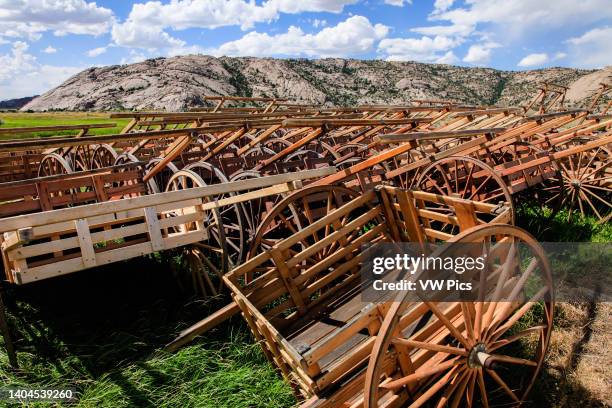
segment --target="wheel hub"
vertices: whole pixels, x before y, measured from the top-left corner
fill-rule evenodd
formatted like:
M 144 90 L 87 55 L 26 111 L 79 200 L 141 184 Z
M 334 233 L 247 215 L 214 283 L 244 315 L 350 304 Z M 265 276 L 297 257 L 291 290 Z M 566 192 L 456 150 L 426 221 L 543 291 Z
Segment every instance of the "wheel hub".
M 483 366 L 482 357 L 481 359 L 482 353 L 486 352 L 486 347 L 484 343 L 478 343 L 471 349 L 467 359 L 468 365 L 471 368 L 479 368 Z M 481 356 L 478 356 L 480 352 Z
M 579 189 L 581 186 L 581 181 L 577 179 L 573 179 L 570 181 L 570 185 L 574 188 Z

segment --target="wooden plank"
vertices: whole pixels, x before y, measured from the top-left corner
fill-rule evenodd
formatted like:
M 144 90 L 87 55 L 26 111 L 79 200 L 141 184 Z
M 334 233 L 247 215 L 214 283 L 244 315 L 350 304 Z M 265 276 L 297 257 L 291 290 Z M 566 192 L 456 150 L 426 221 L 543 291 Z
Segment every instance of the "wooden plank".
M 427 123 L 432 120 L 429 118 L 416 118 L 394 119 L 331 119 L 287 119 L 282 122 L 283 127 L 320 127 L 324 126 L 329 127 L 358 126 L 391 126 L 408 124 L 413 123 Z
M 164 347 L 164 351 L 173 352 L 192 341 L 198 336 L 203 334 L 225 321 L 240 311 L 240 309 L 236 303 L 233 302 L 229 304 L 211 314 L 204 319 L 181 331 L 175 339 Z
M 487 134 L 496 134 L 501 133 L 507 129 L 505 128 L 485 128 L 483 129 L 471 129 L 451 131 L 414 132 L 403 134 L 387 134 L 378 136 L 374 139 L 380 143 L 392 143 L 425 140 L 434 140 L 450 138 L 465 138 Z
M 146 222 L 148 234 L 152 245 L 153 251 L 161 251 L 165 249 L 164 243 L 161 232 L 160 225 L 158 218 L 156 209 L 152 207 L 144 207 L 144 214 Z
M 21 228 L 38 226 L 63 222 L 72 219 L 85 217 L 89 218 L 102 215 L 152 206 L 169 204 L 169 203 L 197 198 L 201 198 L 245 190 L 249 190 L 294 181 L 320 177 L 335 173 L 335 169 L 331 167 L 323 168 L 263 177 L 255 179 L 243 180 L 201 187 L 177 191 L 160 193 L 153 195 L 138 197 L 127 200 L 90 204 L 78 207 L 61 209 L 35 214 L 29 214 L 0 219 L 0 232 L 13 231 Z
M 93 267 L 97 265 L 96 260 L 96 256 L 93 245 L 90 233 L 89 226 L 86 219 L 76 219 L 75 222 L 75 228 L 77 233 L 79 244 L 81 251 L 81 257 L 84 268 L 89 268 Z

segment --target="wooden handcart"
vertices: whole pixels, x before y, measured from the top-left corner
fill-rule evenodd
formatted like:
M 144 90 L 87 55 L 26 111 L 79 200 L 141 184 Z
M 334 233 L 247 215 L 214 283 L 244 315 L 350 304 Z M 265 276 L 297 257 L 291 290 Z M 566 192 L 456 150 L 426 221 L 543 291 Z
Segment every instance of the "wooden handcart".
M 365 389 L 367 406 L 396 406 L 407 405 L 416 406 L 435 397 L 442 401 L 457 390 L 445 393 L 452 376 L 465 371 L 466 359 L 456 358 L 449 348 L 457 347 L 459 355 L 465 357 L 467 351 L 456 346 L 454 338 L 470 338 L 472 348 L 486 354 L 491 351 L 472 339 L 488 336 L 479 334 L 486 331 L 494 337 L 498 348 L 504 344 L 501 335 L 518 320 L 517 315 L 535 307 L 538 299 L 519 307 L 516 301 L 508 303 L 511 307 L 501 307 L 496 314 L 490 303 L 457 303 L 442 305 L 430 302 L 406 304 L 402 302 L 366 303 L 361 302 L 360 269 L 368 250 L 361 247 L 367 243 L 407 241 L 421 243 L 484 240 L 508 242 L 525 241 L 539 252 L 539 247 L 526 232 L 507 224 L 512 218 L 508 207 L 428 193 L 381 186 L 375 191 L 369 191 L 330 212 L 231 271 L 223 278 L 249 326 L 270 360 L 304 401 L 304 406 L 363 406 Z M 529 332 L 540 333 L 542 338 L 535 369 L 526 376 L 530 382 L 541 365 L 552 323 L 551 302 L 545 304 L 543 323 L 524 329 Z M 505 283 L 519 287 L 521 271 L 514 268 L 508 272 L 501 272 Z M 476 330 L 467 315 L 485 316 Z M 461 397 L 473 395 L 472 372 L 469 376 L 470 393 L 460 388 Z M 381 339 L 405 336 L 409 339 L 390 343 Z M 547 268 L 546 259 L 536 257 L 536 266 Z M 427 383 L 437 383 L 435 392 L 428 392 Z M 512 362 L 513 356 L 501 356 Z M 443 368 L 454 369 L 449 375 Z M 486 370 L 494 371 L 488 363 Z

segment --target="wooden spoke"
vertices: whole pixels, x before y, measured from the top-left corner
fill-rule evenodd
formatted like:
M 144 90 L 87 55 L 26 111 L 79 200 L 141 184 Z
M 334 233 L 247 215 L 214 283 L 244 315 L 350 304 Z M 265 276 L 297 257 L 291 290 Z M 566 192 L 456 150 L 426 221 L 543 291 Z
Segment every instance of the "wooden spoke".
M 380 385 L 381 388 L 388 389 L 395 389 L 407 385 L 411 384 L 433 375 L 452 368 L 455 366 L 460 365 L 464 360 L 458 360 L 454 359 L 434 366 L 403 377 Z
M 494 370 L 490 369 L 486 369 L 486 371 L 494 380 L 506 393 L 508 395 L 516 402 L 520 402 L 520 400 L 517 396 L 508 386 Z
M 520 332 L 507 338 L 495 341 L 489 346 L 488 350 L 492 352 L 500 348 L 510 344 L 534 333 L 538 333 L 546 329 L 548 327 L 544 325 L 539 325 L 537 326 L 531 327 Z
M 512 357 L 508 356 L 493 354 L 489 356 L 489 358 L 494 361 L 503 362 L 513 364 L 524 365 L 536 367 L 537 363 L 533 361 L 525 359 L 517 358 Z
M 478 367 L 477 372 L 477 381 L 480 395 L 482 404 L 484 408 L 488 408 L 489 406 L 487 393 L 483 373 L 483 369 Z
M 407 339 L 397 338 L 392 341 L 393 344 L 399 344 L 407 346 L 413 348 L 419 348 L 437 352 L 445 353 L 453 355 L 467 356 L 467 352 L 465 349 L 442 345 L 424 342 Z

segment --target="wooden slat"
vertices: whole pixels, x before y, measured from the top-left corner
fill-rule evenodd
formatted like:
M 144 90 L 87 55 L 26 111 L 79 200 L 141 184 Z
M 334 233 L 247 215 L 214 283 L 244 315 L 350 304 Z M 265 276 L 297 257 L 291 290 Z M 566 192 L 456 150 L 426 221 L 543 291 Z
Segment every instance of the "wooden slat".
M 147 207 L 172 203 L 196 198 L 200 199 L 211 196 L 224 194 L 244 190 L 248 190 L 305 179 L 316 178 L 334 173 L 335 169 L 331 167 L 323 168 L 263 177 L 255 179 L 251 179 L 213 185 L 140 197 L 112 202 L 98 203 L 77 207 L 44 212 L 39 214 L 30 214 L 0 219 L 0 233 L 26 227 L 31 227 L 62 222 L 71 219 L 81 218 L 85 216 L 90 217 Z
M 147 226 L 148 235 L 151 242 L 152 247 L 153 251 L 161 251 L 165 249 L 158 218 L 156 209 L 152 207 L 144 207 L 144 214 Z
M 96 255 L 94 251 L 93 243 L 91 237 L 88 224 L 86 219 L 76 219 L 75 222 L 75 227 L 77 234 L 79 244 L 81 251 L 81 257 L 84 267 L 88 268 L 96 266 Z

